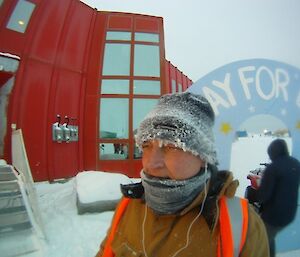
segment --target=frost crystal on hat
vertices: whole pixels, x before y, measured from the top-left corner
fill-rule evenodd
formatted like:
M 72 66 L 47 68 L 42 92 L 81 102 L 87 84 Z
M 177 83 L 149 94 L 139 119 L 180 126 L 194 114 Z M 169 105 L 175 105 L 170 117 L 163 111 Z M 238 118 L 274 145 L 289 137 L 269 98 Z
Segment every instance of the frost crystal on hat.
M 157 105 L 148 114 L 139 126 L 136 137 L 136 143 L 141 148 L 142 144 L 148 141 L 156 139 L 161 141 L 163 145 L 170 143 L 201 158 L 205 161 L 211 164 L 218 164 L 217 160 L 213 132 L 212 128 L 214 124 L 214 113 L 212 108 L 207 99 L 200 95 L 198 95 L 188 92 L 182 93 L 168 94 L 161 97 Z

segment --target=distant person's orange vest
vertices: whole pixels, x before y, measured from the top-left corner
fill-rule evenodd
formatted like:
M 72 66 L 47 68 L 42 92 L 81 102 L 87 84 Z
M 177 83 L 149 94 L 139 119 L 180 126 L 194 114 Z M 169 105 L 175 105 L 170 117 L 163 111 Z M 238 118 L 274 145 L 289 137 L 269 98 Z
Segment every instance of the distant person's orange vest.
M 220 233 L 217 252 L 217 257 L 238 257 L 245 243 L 248 225 L 248 200 L 236 197 L 232 198 L 222 197 L 219 201 L 220 214 L 219 218 L 220 224 Z M 125 211 L 128 204 L 130 200 L 129 198 L 123 198 L 119 205 L 118 209 L 116 211 L 114 219 L 112 224 L 110 233 L 107 238 L 102 257 L 115 257 L 111 247 L 111 243 L 114 237 L 117 227 L 122 216 Z

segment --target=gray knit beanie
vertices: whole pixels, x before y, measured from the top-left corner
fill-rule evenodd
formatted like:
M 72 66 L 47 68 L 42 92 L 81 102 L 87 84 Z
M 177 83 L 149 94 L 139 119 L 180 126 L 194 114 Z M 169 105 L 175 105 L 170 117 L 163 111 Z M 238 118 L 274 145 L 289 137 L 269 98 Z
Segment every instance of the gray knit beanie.
M 157 105 L 148 114 L 141 123 L 136 134 L 136 144 L 141 148 L 143 143 L 156 139 L 161 140 L 162 144 L 173 144 L 177 147 L 189 152 L 199 157 L 203 160 L 210 164 L 216 165 L 218 163 L 216 153 L 213 131 L 214 119 L 215 118 L 213 110 L 211 106 L 205 97 L 188 92 L 184 92 L 182 93 L 167 94 L 161 97 Z

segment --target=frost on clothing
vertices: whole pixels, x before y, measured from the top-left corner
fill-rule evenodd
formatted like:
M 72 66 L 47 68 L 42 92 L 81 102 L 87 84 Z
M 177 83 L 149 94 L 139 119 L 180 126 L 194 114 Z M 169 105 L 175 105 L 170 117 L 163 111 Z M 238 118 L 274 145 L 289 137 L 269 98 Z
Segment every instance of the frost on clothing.
M 171 94 L 162 96 L 155 107 L 145 118 L 141 123 L 136 136 L 136 141 L 138 146 L 141 147 L 144 142 L 156 139 L 161 140 L 161 144 L 173 144 L 177 147 L 189 152 L 212 164 L 217 164 L 216 150 L 214 144 L 214 137 L 212 128 L 214 124 L 214 113 L 212 108 L 208 101 L 203 96 L 185 92 L 186 93 Z
M 142 183 L 145 191 L 145 199 L 148 206 L 158 214 L 175 214 L 177 213 L 193 201 L 196 197 L 204 188 L 207 181 L 210 177 L 210 172 L 199 172 L 197 175 L 187 179 L 181 180 L 174 180 L 166 178 L 160 178 L 151 176 L 147 174 L 142 171 L 141 174 Z

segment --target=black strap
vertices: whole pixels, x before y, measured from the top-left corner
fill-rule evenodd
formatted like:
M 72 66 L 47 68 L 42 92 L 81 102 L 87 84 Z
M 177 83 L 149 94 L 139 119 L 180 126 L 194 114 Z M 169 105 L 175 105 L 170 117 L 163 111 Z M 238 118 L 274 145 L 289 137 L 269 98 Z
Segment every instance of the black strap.
M 122 184 L 120 185 L 121 191 L 122 193 L 125 197 L 134 199 L 138 199 L 142 198 L 143 194 L 144 194 L 144 190 L 143 186 L 141 182 L 137 183 L 127 184 L 124 185 Z

